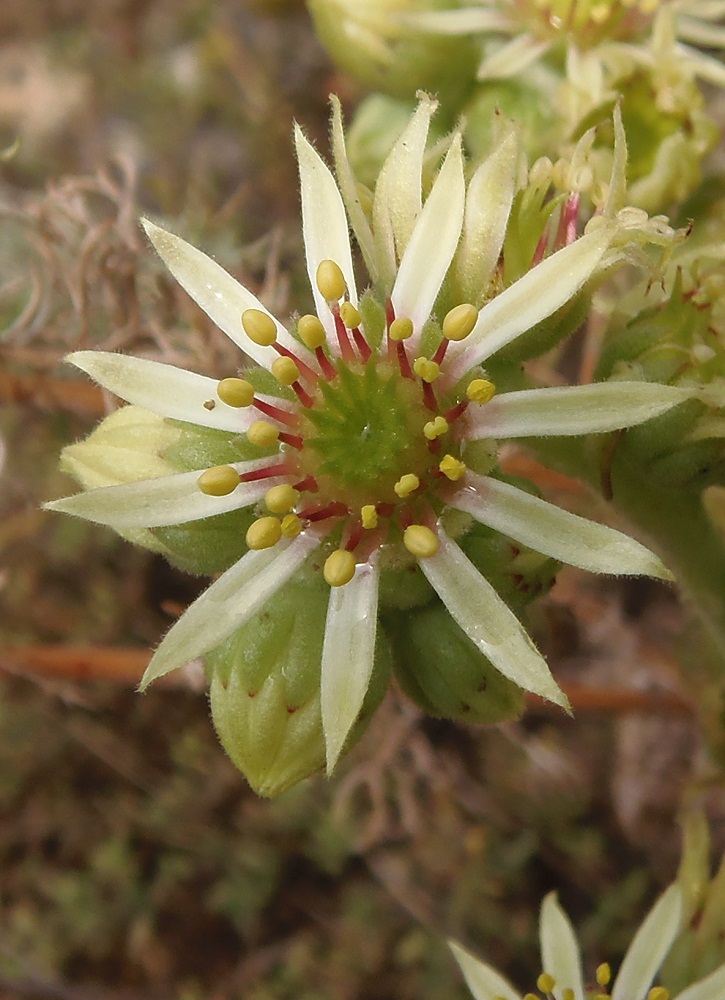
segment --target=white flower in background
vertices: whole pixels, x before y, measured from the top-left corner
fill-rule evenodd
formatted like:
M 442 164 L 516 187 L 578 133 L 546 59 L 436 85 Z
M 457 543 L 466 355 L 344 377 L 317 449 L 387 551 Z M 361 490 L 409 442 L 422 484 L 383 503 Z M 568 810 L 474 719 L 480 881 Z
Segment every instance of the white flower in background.
M 674 997 L 665 986 L 651 986 L 680 931 L 683 913 L 682 890 L 674 883 L 657 901 L 638 929 L 612 984 L 610 967 L 605 962 L 597 968 L 592 982 L 587 985 L 583 974 L 581 957 L 575 931 L 553 892 L 544 898 L 540 919 L 541 956 L 543 971 L 536 984 L 539 992 L 525 994 L 525 1000 L 594 1000 L 721 1000 L 725 995 L 725 964 L 706 977 L 688 986 Z M 522 1000 L 522 995 L 497 971 L 457 944 L 450 944 L 475 1000 Z
M 381 303 L 375 310 L 370 294 L 359 302 L 345 207 L 334 176 L 298 128 L 296 134 L 307 267 L 316 309 L 288 330 L 248 291 L 205 254 L 151 222 L 143 222 L 150 239 L 173 275 L 206 313 L 268 377 L 263 393 L 254 388 L 253 367 L 219 381 L 155 361 L 89 350 L 70 355 L 70 361 L 123 400 L 168 419 L 245 437 L 261 457 L 221 466 L 104 487 L 53 502 L 47 506 L 125 531 L 189 523 L 244 507 L 257 512 L 246 537 L 248 551 L 213 583 L 170 629 L 153 656 L 141 686 L 211 651 L 263 609 L 302 570 L 316 569 L 330 587 L 321 656 L 320 707 L 328 771 L 333 768 L 360 713 L 373 670 L 380 576 L 407 568 L 422 575 L 470 642 L 512 683 L 566 708 L 568 702 L 520 622 L 459 545 L 475 521 L 549 557 L 595 572 L 670 576 L 656 556 L 626 535 L 567 512 L 494 476 L 497 439 L 602 433 L 644 422 L 689 397 L 687 391 L 636 381 L 499 392 L 481 367 L 497 352 L 545 320 L 580 293 L 593 274 L 621 257 L 622 230 L 612 218 L 548 256 L 479 309 L 465 300 L 446 313 L 440 326 L 428 323 L 458 248 L 464 264 L 459 283 L 470 281 L 476 258 L 495 267 L 515 190 L 509 160 L 494 155 L 466 187 L 460 137 L 455 136 L 426 200 L 420 194 L 426 138 L 396 144 L 387 173 L 387 194 L 373 233 L 361 214 L 351 222 L 372 243 L 362 248 L 375 269 L 373 289 Z M 481 195 L 496 192 L 495 213 L 481 210 Z M 420 113 L 417 128 L 428 128 Z

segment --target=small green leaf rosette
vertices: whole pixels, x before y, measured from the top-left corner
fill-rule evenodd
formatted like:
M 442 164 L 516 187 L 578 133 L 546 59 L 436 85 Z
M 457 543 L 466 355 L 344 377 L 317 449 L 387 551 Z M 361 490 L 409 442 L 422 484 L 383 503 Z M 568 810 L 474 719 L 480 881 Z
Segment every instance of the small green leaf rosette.
M 286 584 L 266 607 L 204 658 L 210 681 L 211 714 L 219 739 L 235 765 L 240 769 L 256 793 L 271 798 L 324 768 L 326 760 L 326 746 L 321 707 L 321 669 L 326 619 L 330 589 L 316 584 L 312 573 L 303 572 L 302 578 Z M 379 628 L 372 673 L 362 707 L 340 753 L 346 753 L 360 739 L 384 694 L 390 671 L 390 655 L 384 633 Z

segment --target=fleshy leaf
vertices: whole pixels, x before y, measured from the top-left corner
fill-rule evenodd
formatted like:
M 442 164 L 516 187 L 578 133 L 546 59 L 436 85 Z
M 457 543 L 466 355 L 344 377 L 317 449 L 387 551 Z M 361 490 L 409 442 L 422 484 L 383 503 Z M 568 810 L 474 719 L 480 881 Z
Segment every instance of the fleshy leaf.
M 489 437 L 506 438 L 581 435 L 606 432 L 642 423 L 691 398 L 695 391 L 646 382 L 605 382 L 588 385 L 558 387 L 524 390 L 501 394 L 482 406 L 469 407 L 465 416 L 468 436 L 473 440 Z
M 556 983 L 553 993 L 556 1000 L 563 1000 L 563 992 L 566 988 L 573 990 L 574 1000 L 584 1000 L 584 989 L 582 977 L 581 959 L 576 935 L 569 919 L 558 903 L 555 893 L 548 893 L 542 904 L 540 919 L 540 931 L 542 962 L 542 967 L 545 972 L 552 976 Z
M 457 623 L 480 650 L 499 671 L 519 686 L 569 710 L 568 700 L 554 680 L 545 661 L 517 618 L 456 544 L 440 528 L 438 532 L 439 548 L 437 554 L 418 560 L 422 570 Z
M 376 563 L 358 564 L 353 579 L 342 587 L 331 587 L 326 621 L 321 670 L 321 704 L 323 728 L 325 737 L 328 776 L 333 772 L 347 738 L 359 715 L 365 698 L 373 671 L 376 633 L 379 570 Z
M 449 940 L 449 946 L 462 971 L 468 987 L 476 1000 L 521 1000 L 520 994 L 494 969 L 474 956 L 458 944 Z
M 302 564 L 307 557 L 319 544 L 319 538 L 312 533 L 304 533 L 286 545 L 284 541 L 269 549 L 250 551 L 209 587 L 171 628 L 156 651 L 141 681 L 142 691 L 151 682 L 188 663 L 218 645 L 265 604 Z
M 215 429 L 242 433 L 260 416 L 251 408 L 241 409 L 228 406 L 217 397 L 218 380 L 187 371 L 164 363 L 110 352 L 82 351 L 67 355 L 66 360 L 85 372 L 106 389 L 128 402 L 162 416 Z M 284 408 L 288 408 L 284 402 L 272 397 L 260 397 Z
M 290 336 L 282 324 L 274 318 L 256 297 L 211 258 L 179 237 L 143 218 L 142 223 L 149 238 L 167 267 L 179 283 L 221 330 L 250 357 L 263 367 L 269 369 L 277 354 L 272 348 L 257 345 L 246 336 L 241 323 L 241 316 L 248 309 L 256 309 L 267 313 L 276 323 L 278 343 L 297 353 L 305 361 L 314 363 L 314 357 Z
M 449 498 L 450 505 L 471 515 L 481 523 L 557 560 L 593 572 L 627 575 L 646 575 L 668 580 L 673 578 L 658 558 L 643 545 L 621 532 L 571 513 L 503 482 L 468 472 L 463 487 Z
M 70 514 L 115 528 L 151 528 L 187 523 L 248 506 L 260 500 L 271 486 L 282 480 L 267 479 L 261 482 L 243 483 L 227 496 L 208 496 L 197 487 L 199 471 L 99 488 L 47 503 L 44 508 Z M 233 467 L 240 472 L 250 471 L 269 464 L 268 458 L 244 463 L 234 463 Z
M 414 348 L 424 324 L 428 319 L 460 238 L 465 200 L 465 186 L 460 135 L 456 136 L 421 212 L 400 264 L 391 297 L 396 316 L 412 319 L 415 332 L 409 344 Z
M 653 979 L 669 950 L 679 930 L 682 910 L 682 894 L 678 884 L 673 884 L 661 896 L 642 923 L 629 947 L 616 978 L 611 994 L 612 1000 L 644 1000 Z

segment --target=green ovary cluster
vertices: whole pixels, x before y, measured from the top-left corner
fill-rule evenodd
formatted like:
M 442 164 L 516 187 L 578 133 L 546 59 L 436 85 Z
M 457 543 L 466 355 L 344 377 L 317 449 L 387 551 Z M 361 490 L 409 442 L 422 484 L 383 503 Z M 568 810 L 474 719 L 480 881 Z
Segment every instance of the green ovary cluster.
M 432 459 L 423 430 L 431 415 L 424 405 L 420 388 L 414 381 L 404 378 L 393 363 L 373 356 L 366 362 L 338 363 L 338 377 L 329 382 L 323 381 L 319 384 L 314 404 L 305 412 L 300 430 L 305 444 L 298 459 L 303 473 L 314 476 L 319 485 L 321 497 L 344 503 L 353 509 L 368 503 L 399 501 L 393 488 L 403 475 L 413 473 L 422 479 Z

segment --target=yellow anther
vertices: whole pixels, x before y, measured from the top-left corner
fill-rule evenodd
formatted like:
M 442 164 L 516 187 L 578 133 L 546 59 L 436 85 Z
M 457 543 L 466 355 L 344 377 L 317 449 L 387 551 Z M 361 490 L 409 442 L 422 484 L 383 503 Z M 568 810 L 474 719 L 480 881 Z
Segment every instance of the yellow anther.
M 537 988 L 543 993 L 552 993 L 556 983 L 555 979 L 549 974 L 545 972 L 542 972 L 537 979 Z
M 265 503 L 270 512 L 274 514 L 280 515 L 289 513 L 294 507 L 299 497 L 298 491 L 288 484 L 280 484 L 269 489 L 265 495 Z
M 575 995 L 574 990 L 570 987 L 566 987 L 562 993 L 562 1000 L 575 1000 Z
M 259 346 L 269 346 L 276 342 L 277 336 L 277 328 L 275 322 L 269 314 L 257 309 L 246 309 L 242 315 L 242 326 L 249 339 Z
M 478 318 L 478 310 L 471 304 L 463 303 L 450 310 L 443 320 L 442 331 L 445 338 L 452 341 L 462 341 L 470 334 L 474 327 Z
M 461 479 L 465 473 L 467 468 L 465 463 L 451 455 L 447 453 L 439 464 L 439 469 L 450 481 L 455 482 Z
M 355 559 L 352 553 L 346 550 L 339 549 L 335 551 L 326 559 L 323 570 L 323 575 L 326 582 L 332 587 L 343 586 L 349 582 L 353 577 L 355 573 Z
M 282 538 L 282 527 L 279 519 L 271 516 L 266 516 L 258 519 L 251 524 L 246 534 L 246 543 L 250 550 L 260 550 L 274 546 Z
M 200 491 L 207 495 L 220 497 L 225 496 L 233 492 L 240 482 L 239 474 L 233 467 L 226 465 L 209 468 L 198 477 L 197 484 Z
M 438 536 L 427 526 L 416 524 L 408 526 L 404 531 L 403 536 L 403 542 L 406 549 L 415 556 L 421 558 L 428 558 L 434 556 L 437 552 L 439 548 Z
M 349 329 L 354 329 L 359 327 L 362 321 L 361 315 L 356 307 L 349 301 L 343 303 L 340 307 L 340 316 L 345 326 Z
M 597 967 L 595 975 L 596 981 L 599 986 L 606 987 L 609 983 L 611 979 L 611 966 L 607 963 L 602 963 Z
M 524 995 L 523 1000 L 540 1000 L 540 997 L 538 997 L 534 994 L 532 993 L 528 993 Z
M 301 520 L 297 515 L 291 513 L 284 516 L 281 522 L 281 532 L 283 536 L 290 539 L 298 536 L 301 532 L 303 528 L 303 524 Z
M 418 488 L 420 484 L 419 478 L 414 474 L 410 473 L 402 476 L 394 486 L 394 490 L 398 497 L 402 499 L 406 498 Z
M 234 377 L 229 377 L 220 381 L 217 387 L 217 394 L 220 400 L 230 406 L 240 408 L 249 406 L 252 402 L 254 397 L 254 388 L 248 381 Z
M 342 271 L 338 264 L 331 260 L 325 259 L 319 264 L 316 274 L 316 283 L 321 294 L 327 302 L 338 302 L 344 295 L 347 289 L 347 285 Z
M 378 526 L 378 514 L 375 505 L 368 504 L 361 507 L 361 521 L 363 529 L 372 529 Z
M 264 420 L 260 420 L 253 423 L 247 431 L 247 437 L 250 443 L 264 448 L 268 448 L 275 444 L 279 436 L 279 429 Z
M 438 377 L 440 373 L 440 366 L 434 361 L 424 357 L 420 357 L 415 359 L 413 366 L 414 373 L 425 382 L 430 383 L 434 382 Z
M 647 995 L 647 1000 L 670 1000 L 670 993 L 668 989 L 662 986 L 652 987 Z
M 432 421 L 427 422 L 424 426 L 423 430 L 425 437 L 429 440 L 433 440 L 447 433 L 449 429 L 449 425 L 444 417 L 439 415 Z
M 289 386 L 296 382 L 300 376 L 300 371 L 298 366 L 292 358 L 285 356 L 280 356 L 274 360 L 271 366 L 271 371 L 273 375 L 282 385 Z
M 466 391 L 468 399 L 479 404 L 484 404 L 490 401 L 495 394 L 496 390 L 495 384 L 486 379 L 478 378 L 472 380 L 469 384 Z
M 401 317 L 393 320 L 389 328 L 388 335 L 391 341 L 403 341 L 411 337 L 414 331 L 413 322 L 408 318 Z
M 323 345 L 326 340 L 326 332 L 322 323 L 318 317 L 308 313 L 300 318 L 297 328 L 298 334 L 303 344 L 310 350 L 314 350 Z

